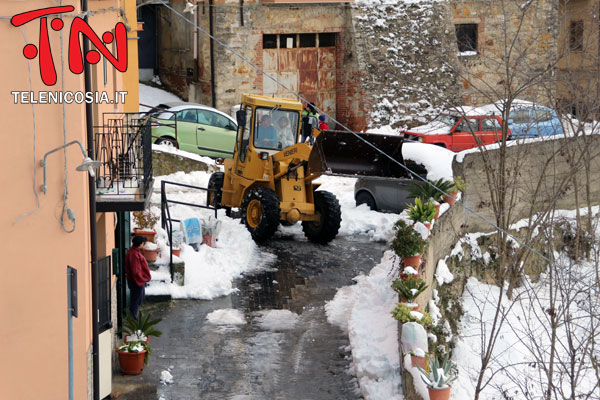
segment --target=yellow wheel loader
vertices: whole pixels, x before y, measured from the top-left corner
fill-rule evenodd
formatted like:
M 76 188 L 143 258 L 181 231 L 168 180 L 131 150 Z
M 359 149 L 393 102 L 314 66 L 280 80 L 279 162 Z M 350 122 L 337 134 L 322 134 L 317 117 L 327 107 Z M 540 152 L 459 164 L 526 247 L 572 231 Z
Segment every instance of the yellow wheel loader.
M 313 181 L 320 176 L 323 169 L 322 156 L 318 151 L 313 151 L 315 140 L 321 132 L 307 124 L 302 124 L 302 104 L 294 100 L 253 95 L 242 95 L 241 108 L 237 113 L 238 129 L 236 144 L 233 158 L 223 160 L 224 172 L 213 173 L 207 186 L 217 192 L 208 192 L 207 204 L 223 208 L 240 208 L 242 219 L 255 241 L 260 242 L 267 240 L 276 232 L 279 224 L 294 224 L 301 220 L 305 235 L 311 241 L 325 244 L 336 238 L 341 222 L 341 213 L 339 204 L 334 194 L 324 191 L 315 191 L 320 185 Z

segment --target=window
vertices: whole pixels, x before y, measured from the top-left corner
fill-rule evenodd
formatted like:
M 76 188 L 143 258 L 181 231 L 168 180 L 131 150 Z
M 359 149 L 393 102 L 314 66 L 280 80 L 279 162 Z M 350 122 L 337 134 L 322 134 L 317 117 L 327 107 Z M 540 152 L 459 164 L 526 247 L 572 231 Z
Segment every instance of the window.
M 277 48 L 277 35 L 265 35 L 267 34 L 263 35 L 263 49 L 266 49 Z
M 584 22 L 580 20 L 576 21 L 571 21 L 570 26 L 569 46 L 570 50 L 574 51 L 578 51 L 583 49 L 583 40 L 584 26 Z
M 455 27 L 458 49 L 459 53 L 472 52 L 477 52 L 477 41 L 478 37 L 477 33 L 478 29 L 478 24 L 456 24 Z
M 177 112 L 177 120 L 180 122 L 186 122 L 197 123 L 197 114 L 195 109 L 191 109 L 189 110 L 184 110 Z
M 320 33 L 319 36 L 319 47 L 335 47 L 335 33 Z
M 301 48 L 312 47 L 316 47 L 316 34 L 312 33 L 313 34 L 300 34 L 300 39 L 299 44 Z
M 512 120 L 513 123 L 518 124 L 523 124 L 528 123 L 530 119 L 528 110 L 518 110 L 510 113 L 509 120 Z
M 545 110 L 533 110 L 532 115 L 533 113 L 533 118 L 535 122 L 544 122 L 553 119 L 553 117 L 552 112 Z
M 279 150 L 292 145 L 296 142 L 296 135 L 298 124 L 298 112 L 277 110 L 262 108 L 256 108 L 254 145 L 259 148 L 271 150 Z
M 456 129 L 455 132 L 469 132 L 477 131 L 478 125 L 478 123 L 476 119 L 463 119 L 459 124 Z
M 280 48 L 296 48 L 296 34 L 287 34 L 285 35 L 280 35 Z
M 482 126 L 482 131 L 499 131 L 500 129 L 500 125 L 497 119 L 495 118 L 485 118 L 481 120 Z

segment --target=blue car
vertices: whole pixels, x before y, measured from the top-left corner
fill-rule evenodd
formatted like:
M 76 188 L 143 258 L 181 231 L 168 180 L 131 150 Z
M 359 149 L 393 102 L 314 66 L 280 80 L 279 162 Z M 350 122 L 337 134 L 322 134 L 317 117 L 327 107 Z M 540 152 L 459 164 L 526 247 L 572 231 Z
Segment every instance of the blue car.
M 563 134 L 563 129 L 556 111 L 546 107 L 530 104 L 527 105 L 514 107 L 509 116 L 508 125 L 513 139 L 530 138 Z

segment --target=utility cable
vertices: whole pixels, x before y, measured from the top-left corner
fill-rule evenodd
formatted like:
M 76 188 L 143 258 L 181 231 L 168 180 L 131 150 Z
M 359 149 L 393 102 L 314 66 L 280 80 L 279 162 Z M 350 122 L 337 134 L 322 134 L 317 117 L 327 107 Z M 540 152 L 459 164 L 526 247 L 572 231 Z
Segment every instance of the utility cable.
M 162 0 L 158 0 L 161 4 L 224 48 L 244 61 L 259 73 L 276 83 L 276 84 L 306 103 L 311 102 L 289 88 L 267 73 L 248 59 L 212 35 Z M 574 279 L 575 279 L 568 270 L 547 257 L 507 231 L 501 228 L 485 217 L 479 214 L 469 207 L 460 202 L 459 205 L 469 213 L 474 215 L 485 223 L 498 231 L 506 235 L 517 243 L 542 259 L 551 265 L 558 269 L 564 270 Z M 346 131 L 351 134 L 402 168 L 415 178 L 431 186 L 445 195 L 449 196 L 449 194 L 426 179 L 420 176 L 398 161 L 365 139 L 355 132 L 326 113 L 322 110 L 315 106 L 315 109 L 328 117 Z M 594 286 L 590 285 L 590 288 L 600 295 L 600 291 Z
M 40 200 L 38 192 L 37 183 L 37 170 L 38 164 L 36 158 L 37 137 L 36 124 L 36 118 L 35 107 L 33 103 L 31 103 L 32 110 L 33 132 L 33 190 L 36 200 L 37 206 L 35 210 L 28 212 L 26 212 L 17 217 L 13 223 L 13 226 L 17 224 L 24 217 L 32 215 L 38 212 L 40 208 Z M 33 92 L 33 87 L 32 82 L 30 60 L 27 60 L 27 64 L 28 78 L 29 83 L 30 91 Z M 23 37 L 25 44 L 29 43 L 26 36 L 25 27 L 19 27 L 20 31 Z

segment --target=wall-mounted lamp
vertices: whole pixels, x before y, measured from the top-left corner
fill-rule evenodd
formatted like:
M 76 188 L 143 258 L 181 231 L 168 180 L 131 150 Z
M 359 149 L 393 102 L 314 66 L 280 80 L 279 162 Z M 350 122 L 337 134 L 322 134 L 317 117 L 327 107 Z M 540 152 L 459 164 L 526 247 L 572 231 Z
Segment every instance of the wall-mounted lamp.
M 88 157 L 83 146 L 81 142 L 77 140 L 75 140 L 61 146 L 47 152 L 41 162 L 41 166 L 43 167 L 44 181 L 41 189 L 45 195 L 46 193 L 46 160 L 48 155 L 62 149 L 67 147 L 73 144 L 78 144 L 81 150 L 84 157 L 83 163 L 76 167 L 76 171 L 85 171 L 87 170 L 92 177 L 95 177 L 95 169 L 100 167 L 101 163 L 100 161 L 96 161 Z

